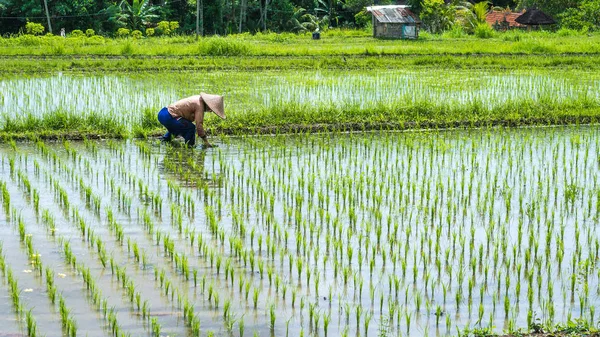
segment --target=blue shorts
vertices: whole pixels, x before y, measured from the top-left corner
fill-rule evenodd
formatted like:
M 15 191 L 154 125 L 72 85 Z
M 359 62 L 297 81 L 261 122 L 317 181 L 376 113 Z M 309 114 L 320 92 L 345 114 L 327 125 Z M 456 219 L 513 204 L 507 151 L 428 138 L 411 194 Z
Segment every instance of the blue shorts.
M 158 115 L 158 119 L 161 124 L 167 128 L 168 132 L 163 136 L 163 140 L 167 141 L 171 140 L 172 136 L 181 136 L 185 139 L 185 143 L 191 146 L 195 145 L 195 141 L 196 129 L 194 123 L 183 118 L 176 118 L 172 117 L 167 108 L 165 107 L 159 111 Z

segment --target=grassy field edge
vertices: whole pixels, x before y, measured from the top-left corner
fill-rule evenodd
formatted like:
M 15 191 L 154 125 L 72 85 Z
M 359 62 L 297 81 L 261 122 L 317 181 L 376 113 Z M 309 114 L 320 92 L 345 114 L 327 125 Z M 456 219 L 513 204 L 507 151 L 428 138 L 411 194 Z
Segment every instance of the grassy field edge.
M 215 126 L 206 128 L 210 137 L 227 136 L 318 133 L 382 131 L 426 131 L 456 129 L 492 128 L 538 127 L 573 125 L 597 125 L 600 121 L 600 110 L 593 114 L 583 113 L 577 116 L 573 115 L 548 118 L 534 118 L 471 120 L 456 120 L 438 121 L 430 120 L 399 122 L 395 121 L 385 122 L 354 122 L 303 124 L 270 125 L 247 127 L 223 127 Z M 12 131 L 0 131 L 0 141 L 4 142 L 12 140 L 58 140 L 63 139 L 72 140 L 95 139 L 127 139 L 131 138 L 140 139 L 156 138 L 162 135 L 165 131 L 162 127 L 138 127 L 129 130 L 119 127 L 112 129 L 93 129 L 87 128 L 30 130 Z
M 396 68 L 417 69 L 576 69 L 595 70 L 600 69 L 600 54 L 592 55 L 506 55 L 502 56 L 492 55 L 426 55 L 398 56 L 389 55 L 381 56 L 375 55 L 331 56 L 299 56 L 266 58 L 254 57 L 211 57 L 151 58 L 147 57 L 117 58 L 95 58 L 67 59 L 62 57 L 38 59 L 34 58 L 2 58 L 0 69 L 5 76 L 28 74 L 50 74 L 60 71 L 80 73 L 103 73 L 109 71 L 118 73 L 173 71 L 251 71 L 304 69 L 308 70 L 323 69 L 392 69 Z

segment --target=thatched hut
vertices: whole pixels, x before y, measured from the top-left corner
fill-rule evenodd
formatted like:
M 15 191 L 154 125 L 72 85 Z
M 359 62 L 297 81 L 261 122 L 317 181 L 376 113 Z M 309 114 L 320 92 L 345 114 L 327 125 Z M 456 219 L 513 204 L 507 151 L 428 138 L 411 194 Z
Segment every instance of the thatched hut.
M 551 17 L 542 11 L 538 9 L 528 9 L 521 15 L 514 20 L 518 23 L 524 25 L 531 29 L 532 28 L 538 28 L 543 25 L 551 25 L 556 24 L 555 20 Z
M 399 5 L 389 5 L 385 6 L 373 6 L 367 7 L 367 11 L 372 13 L 373 31 L 373 36 L 383 38 L 417 39 L 421 23 L 419 17 L 410 11 L 407 6 Z

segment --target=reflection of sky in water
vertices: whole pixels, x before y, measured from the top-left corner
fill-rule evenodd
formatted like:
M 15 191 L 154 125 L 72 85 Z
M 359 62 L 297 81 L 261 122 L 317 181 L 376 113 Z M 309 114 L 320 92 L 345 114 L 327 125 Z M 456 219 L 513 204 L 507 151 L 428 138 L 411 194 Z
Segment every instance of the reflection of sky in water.
M 117 75 L 57 75 L 33 78 L 6 78 L 0 81 L 0 112 L 21 115 L 30 113 L 38 115 L 59 111 L 84 114 L 92 112 L 123 115 L 125 119 L 137 116 L 145 109 L 157 110 L 182 97 L 197 94 L 201 91 L 223 94 L 226 98 L 226 108 L 233 113 L 243 113 L 265 107 L 284 105 L 290 103 L 356 107 L 367 108 L 381 104 L 408 105 L 420 103 L 453 106 L 477 103 L 487 108 L 493 108 L 510 102 L 521 101 L 553 103 L 557 104 L 583 100 L 600 102 L 600 80 L 589 74 L 565 74 L 556 72 L 489 75 L 485 72 L 448 71 L 440 72 L 430 69 L 418 72 L 398 70 L 379 73 L 360 71 L 325 71 L 205 73 L 161 73 Z
M 214 138 L 219 147 L 206 151 L 139 141 L 95 141 L 95 152 L 81 142 L 72 142 L 79 159 L 66 152 L 62 142 L 47 142 L 48 156 L 32 143 L 17 143 L 19 151 L 0 143 L 0 160 L 15 158 L 15 169 L 27 175 L 40 196 L 40 210 L 47 209 L 56 218 L 57 235 L 70 239 L 79 264 L 88 266 L 117 312 L 129 313 L 132 307 L 107 268 L 102 269 L 95 248 L 82 240 L 73 212 L 62 212 L 54 193 L 58 185 L 68 191 L 70 203 L 105 241 L 108 252 L 137 284 L 136 290 L 151 301 L 151 313 L 171 336 L 189 333 L 173 297 L 164 296 L 150 269 L 140 268 L 128 250 L 114 239 L 103 212 L 100 217 L 87 204 L 80 183 L 90 187 L 101 199 L 102 209 L 111 209 L 128 238 L 146 252 L 152 267 L 166 271 L 174 287 L 193 302 L 203 330 L 224 336 L 223 303 L 229 299 L 234 318 L 244 317 L 247 335 L 270 336 L 268 307 L 276 304 L 275 336 L 310 334 L 309 309 L 313 304 L 319 314 L 331 314 L 330 336 L 341 336 L 347 327 L 350 336 L 376 336 L 383 325 L 389 336 L 457 336 L 457 328 L 493 326 L 494 333 L 502 331 L 512 319 L 517 327 L 526 328 L 528 311 L 540 318 L 546 317 L 552 304 L 555 322 L 590 316 L 591 308 L 600 305 L 597 265 L 599 248 L 598 157 L 600 126 L 545 128 L 478 129 L 422 132 L 382 132 Z M 50 239 L 17 175 L 10 175 L 11 165 L 0 165 L 0 178 L 9 188 L 12 204 L 20 211 L 45 265 L 64 271 L 63 255 L 56 252 L 58 240 Z M 82 292 L 81 274 L 73 272 L 55 280 L 74 313 L 83 335 L 103 336 L 105 325 Z M 187 255 L 190 264 L 221 297 L 220 308 L 207 301 L 207 294 L 183 276 L 144 224 L 146 218 L 175 243 L 176 252 Z M 36 303 L 36 317 L 42 331 L 54 331 L 57 320 L 40 310 L 50 310 L 46 292 L 34 291 L 25 295 L 27 303 Z M 4 254 L 12 267 L 31 264 L 19 240 L 5 240 Z M 118 322 L 134 336 L 147 334 L 147 325 L 135 315 L 121 315 Z M 220 178 L 222 184 L 203 189 L 181 179 L 180 172 Z M 232 243 L 240 239 L 246 252 L 265 264 L 264 278 L 236 253 Z M 230 263 L 235 273 L 234 283 L 215 272 L 210 252 Z M 256 311 L 237 288 L 241 279 L 261 291 Z M 9 225 L 5 211 L 0 211 L 0 238 L 17 238 L 15 226 Z M 316 271 L 310 284 L 303 275 L 300 280 L 291 256 L 304 262 L 305 269 Z M 39 289 L 39 281 L 33 274 L 18 274 L 21 287 Z M 223 239 L 218 239 L 206 220 L 209 208 L 215 212 Z M 287 287 L 287 299 L 268 280 L 268 269 Z M 10 301 L 0 301 L 0 318 L 14 318 Z M 129 200 L 130 212 L 122 211 L 115 196 L 122 194 Z M 157 214 L 147 195 L 160 195 L 162 210 Z M 205 250 L 190 244 L 190 237 L 203 237 Z M 274 256 L 265 253 L 267 236 L 274 241 Z M 566 195 L 572 185 L 578 190 L 570 205 Z M 563 265 L 558 269 L 558 250 L 564 244 Z M 373 318 L 367 333 L 363 333 L 366 314 Z M 346 286 L 342 279 L 342 268 L 352 273 Z M 570 298 L 572 276 L 577 276 L 573 302 Z M 472 307 L 468 307 L 468 284 L 472 282 Z M 439 305 L 443 315 L 438 328 L 435 313 Z M 298 292 L 294 309 L 291 305 L 291 290 Z M 382 228 L 381 246 L 377 246 L 377 227 Z M 509 301 L 510 316 L 504 316 L 505 298 Z M 355 318 L 359 306 L 363 309 L 358 327 Z M 296 244 L 299 237 L 309 242 L 306 248 Z M 409 332 L 405 323 L 407 314 L 413 321 Z M 385 323 L 393 309 L 396 314 L 386 328 Z M 350 210 L 357 219 L 351 231 Z M 314 292 L 317 274 L 319 278 L 319 296 Z M 260 253 L 256 241 L 260 235 L 263 245 Z M 182 227 L 173 225 L 181 213 Z M 347 247 L 353 247 L 353 259 L 349 259 Z M 532 306 L 527 302 L 531 282 Z M 454 301 L 458 293 L 462 299 L 460 306 Z M 370 261 L 374 261 L 374 273 L 369 272 Z M 485 313 L 477 324 L 480 307 Z M 322 315 L 319 335 L 324 336 Z M 364 283 L 361 293 L 355 281 Z M 256 233 L 251 245 L 249 233 Z

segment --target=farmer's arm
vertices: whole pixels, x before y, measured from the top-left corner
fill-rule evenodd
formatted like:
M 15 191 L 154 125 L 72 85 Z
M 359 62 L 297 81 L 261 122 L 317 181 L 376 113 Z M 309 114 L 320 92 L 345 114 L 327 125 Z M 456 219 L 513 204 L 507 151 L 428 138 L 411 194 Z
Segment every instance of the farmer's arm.
M 200 97 L 200 102 L 199 106 L 195 112 L 195 121 L 197 134 L 202 140 L 204 145 L 211 148 L 211 144 L 208 142 L 206 133 L 203 127 L 203 123 L 205 110 L 204 107 L 204 103 Z

